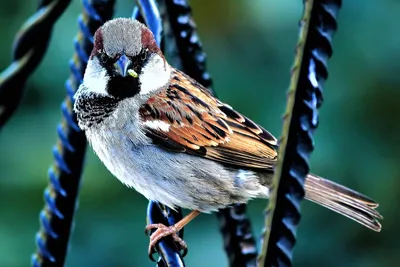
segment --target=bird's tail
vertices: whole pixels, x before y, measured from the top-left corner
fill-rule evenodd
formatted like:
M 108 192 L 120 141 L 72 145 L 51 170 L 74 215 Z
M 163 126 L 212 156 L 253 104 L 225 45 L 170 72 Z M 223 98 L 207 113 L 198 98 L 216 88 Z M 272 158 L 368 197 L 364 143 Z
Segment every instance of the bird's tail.
M 345 216 L 375 231 L 379 232 L 381 229 L 381 225 L 378 221 L 378 219 L 383 219 L 382 215 L 375 209 L 380 205 L 373 200 L 355 191 L 313 174 L 309 174 L 306 179 L 305 184 L 305 198 Z

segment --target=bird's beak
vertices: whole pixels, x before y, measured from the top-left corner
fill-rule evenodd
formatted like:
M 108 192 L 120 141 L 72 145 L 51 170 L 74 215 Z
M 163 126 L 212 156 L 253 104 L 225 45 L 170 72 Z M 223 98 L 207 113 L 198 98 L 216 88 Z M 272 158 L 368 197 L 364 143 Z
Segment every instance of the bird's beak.
M 133 77 L 136 78 L 138 77 L 138 74 L 134 71 L 132 67 L 133 67 L 132 61 L 125 55 L 122 55 L 117 62 L 120 68 L 121 74 L 123 77 L 127 77 L 128 75 Z

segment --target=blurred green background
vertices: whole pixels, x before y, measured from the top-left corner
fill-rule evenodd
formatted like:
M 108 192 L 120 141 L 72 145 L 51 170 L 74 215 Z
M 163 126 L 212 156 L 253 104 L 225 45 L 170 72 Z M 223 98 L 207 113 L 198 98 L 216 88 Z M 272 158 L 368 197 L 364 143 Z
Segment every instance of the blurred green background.
M 355 267 L 400 266 L 400 247 L 397 206 L 400 202 L 400 89 L 400 36 L 399 32 L 400 14 L 400 0 L 361 1 L 345 1 L 339 17 L 339 30 L 334 39 L 334 56 L 329 62 L 330 75 L 325 87 L 325 101 L 321 111 L 321 123 L 315 135 L 316 149 L 311 159 L 312 171 L 365 193 L 380 202 L 380 211 L 385 217 L 382 233 L 375 233 L 341 216 L 305 201 L 302 206 L 303 216 L 298 231 L 298 240 L 294 254 L 294 266 L 351 266 Z M 208 69 L 214 79 L 216 89 L 220 98 L 268 129 L 276 136 L 280 135 L 288 85 L 298 33 L 298 23 L 302 13 L 302 0 L 245 0 L 229 1 L 191 0 L 200 36 L 208 56 Z M 27 84 L 26 93 L 20 108 L 0 134 L 0 266 L 9 267 L 29 266 L 31 253 L 35 251 L 34 238 L 39 226 L 38 215 L 43 206 L 43 191 L 48 182 L 47 170 L 53 160 L 51 150 L 56 140 L 56 126 L 61 116 L 59 107 L 65 93 L 64 82 L 69 74 L 68 61 L 73 52 L 72 40 L 77 31 L 77 17 L 82 8 L 80 1 L 74 1 L 56 24 L 48 53 Z M 135 191 L 126 188 L 110 174 L 89 149 L 87 163 L 81 188 L 78 208 L 67 261 L 67 266 L 155 266 L 147 257 L 148 238 L 143 234 L 147 201 Z M 227 266 L 227 260 L 222 248 L 222 240 L 215 215 L 202 215 L 186 228 L 185 239 L 189 246 L 189 254 L 185 259 L 188 266 Z M 11 59 L 11 45 L 15 34 L 24 21 L 36 10 L 37 1 L 19 0 L 8 1 L 0 0 L 1 41 L 0 46 L 0 70 L 6 69 Z M 259 237 L 262 226 L 265 201 L 253 201 L 248 205 L 254 231 Z M 115 16 L 129 16 L 134 2 L 119 0 Z

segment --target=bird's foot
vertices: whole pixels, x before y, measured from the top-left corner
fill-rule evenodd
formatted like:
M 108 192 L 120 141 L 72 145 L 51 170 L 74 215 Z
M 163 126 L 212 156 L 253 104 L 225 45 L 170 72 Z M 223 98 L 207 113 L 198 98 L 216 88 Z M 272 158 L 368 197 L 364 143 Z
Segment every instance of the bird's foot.
M 158 229 L 153 233 L 151 234 L 150 238 L 150 242 L 148 250 L 149 258 L 153 261 L 155 260 L 154 259 L 152 255 L 155 251 L 154 249 L 157 243 L 163 238 L 169 236 L 171 236 L 178 246 L 179 250 L 183 250 L 183 256 L 186 254 L 187 250 L 187 246 L 185 241 L 181 238 L 177 234 L 179 230 L 174 226 L 170 226 L 168 227 L 163 224 L 148 224 L 145 229 L 147 234 L 149 231 L 153 229 Z

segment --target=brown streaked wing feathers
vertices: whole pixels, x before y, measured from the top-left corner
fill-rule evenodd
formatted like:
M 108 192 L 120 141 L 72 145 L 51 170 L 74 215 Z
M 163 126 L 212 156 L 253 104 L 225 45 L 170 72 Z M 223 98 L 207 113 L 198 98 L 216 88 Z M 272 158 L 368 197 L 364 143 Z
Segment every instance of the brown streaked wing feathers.
M 178 152 L 184 152 L 200 156 L 224 163 L 244 168 L 272 169 L 277 157 L 277 140 L 267 131 L 221 102 L 210 94 L 207 90 L 194 80 L 178 70 L 173 70 L 170 86 L 149 99 L 145 105 L 140 109 L 140 113 L 142 121 L 149 121 L 160 120 L 170 125 L 169 130 L 165 131 L 151 128 L 146 126 L 146 134 L 153 139 L 154 143 L 166 149 Z

